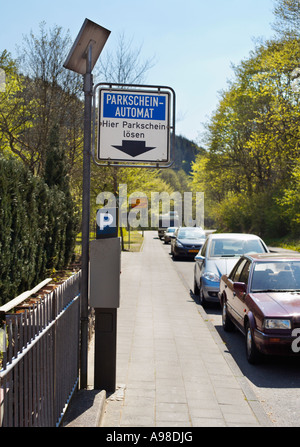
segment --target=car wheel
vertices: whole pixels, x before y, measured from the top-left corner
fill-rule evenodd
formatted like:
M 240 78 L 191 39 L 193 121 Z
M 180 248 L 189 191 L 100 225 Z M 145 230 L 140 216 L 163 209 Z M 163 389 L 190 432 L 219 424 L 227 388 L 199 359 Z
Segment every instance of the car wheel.
M 249 323 L 247 323 L 246 326 L 246 353 L 247 359 L 250 364 L 254 364 L 258 363 L 260 358 L 260 354 L 255 344 L 252 334 L 251 328 Z
M 195 278 L 194 279 L 194 295 L 197 295 L 198 296 L 200 292 L 200 291 Z
M 222 313 L 222 323 L 223 329 L 227 332 L 232 332 L 234 329 L 234 325 L 227 313 L 227 305 L 225 299 L 223 300 Z
M 200 282 L 199 296 L 199 300 L 201 305 L 205 308 L 207 304 L 207 302 L 204 296 L 203 287 L 202 289 L 202 285 Z

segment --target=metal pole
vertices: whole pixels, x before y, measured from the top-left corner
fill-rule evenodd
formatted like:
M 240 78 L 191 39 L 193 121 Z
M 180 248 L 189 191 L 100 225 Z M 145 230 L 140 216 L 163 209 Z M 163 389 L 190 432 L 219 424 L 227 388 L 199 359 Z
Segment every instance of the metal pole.
M 93 83 L 92 68 L 92 43 L 90 43 L 86 57 L 87 70 L 84 76 L 84 93 L 85 97 L 84 116 L 84 137 L 83 160 L 83 181 L 82 204 L 82 264 L 81 301 L 81 355 L 80 360 L 81 364 L 80 375 L 80 389 L 87 388 L 88 350 L 88 294 L 89 272 L 89 242 L 90 220 L 90 165 L 91 143 L 91 130 L 92 108 Z

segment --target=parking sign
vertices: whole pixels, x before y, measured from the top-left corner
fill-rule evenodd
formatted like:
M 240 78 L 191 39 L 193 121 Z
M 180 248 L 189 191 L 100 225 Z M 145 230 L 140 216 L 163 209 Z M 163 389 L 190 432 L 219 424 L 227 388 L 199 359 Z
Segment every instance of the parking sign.
M 97 239 L 116 237 L 118 236 L 118 217 L 116 208 L 102 208 L 97 211 L 96 218 L 96 225 L 97 223 L 96 231 L 96 235 Z
M 107 161 L 146 162 L 168 162 L 170 158 L 170 92 L 166 90 L 159 90 L 155 91 L 131 89 L 121 89 L 101 88 L 99 95 L 99 124 L 98 147 L 98 159 Z

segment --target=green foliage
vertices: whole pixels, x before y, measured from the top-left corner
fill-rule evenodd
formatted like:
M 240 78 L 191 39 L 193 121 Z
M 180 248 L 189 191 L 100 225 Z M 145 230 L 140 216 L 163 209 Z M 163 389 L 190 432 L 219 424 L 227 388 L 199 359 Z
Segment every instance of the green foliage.
M 256 193 L 249 197 L 245 192 L 229 194 L 224 200 L 213 208 L 212 216 L 219 230 L 231 232 L 253 233 L 263 237 L 266 235 L 273 235 L 282 236 L 287 230 L 285 221 L 282 215 L 278 213 L 278 206 L 276 202 L 276 198 L 271 194 L 267 192 L 262 192 Z
M 205 193 L 205 211 L 219 229 L 230 231 L 254 232 L 262 236 L 279 237 L 292 233 L 296 236 L 300 234 L 299 196 L 300 188 L 300 176 L 298 167 L 300 160 L 299 144 L 300 130 L 299 125 L 300 113 L 299 78 L 300 40 L 294 37 L 285 38 L 267 42 L 257 47 L 250 57 L 235 68 L 235 79 L 222 94 L 219 106 L 208 126 L 208 149 L 206 154 L 199 154 L 192 166 L 192 185 L 194 190 L 201 188 Z
M 64 33 L 61 27 L 55 26 L 47 31 L 45 23 L 41 23 L 39 35 L 34 35 L 32 31 L 29 36 L 24 37 L 21 50 L 22 57 L 17 61 L 12 61 L 7 51 L 0 53 L 0 66 L 6 73 L 6 83 L 4 92 L 0 92 L 0 152 L 4 154 L 13 154 L 18 156 L 29 168 L 36 175 L 43 176 L 48 149 L 50 133 L 54 125 L 59 122 L 60 138 L 68 160 L 68 175 L 73 174 L 74 165 L 80 156 L 82 147 L 83 125 L 82 76 L 63 68 L 63 62 L 67 56 L 67 51 L 71 44 L 70 32 Z
M 70 205 L 64 193 L 56 186 L 50 189 L 40 178 L 34 177 L 24 165 L 17 160 L 0 158 L 0 297 L 0 306 L 20 293 L 32 287 L 45 278 L 47 269 L 59 269 L 67 265 L 73 254 L 73 247 L 75 239 L 75 218 L 74 213 L 70 213 Z
M 297 165 L 292 173 L 291 180 L 289 184 L 282 192 L 282 196 L 276 199 L 278 204 L 279 204 L 281 213 L 285 219 L 289 226 L 288 229 L 292 236 L 300 236 L 300 167 Z
M 50 132 L 49 145 L 47 152 L 45 165 L 44 176 L 45 181 L 49 187 L 56 185 L 62 190 L 65 191 L 69 189 L 68 179 L 67 174 L 67 163 L 65 153 L 60 146 L 59 137 L 59 129 L 57 125 L 54 125 Z

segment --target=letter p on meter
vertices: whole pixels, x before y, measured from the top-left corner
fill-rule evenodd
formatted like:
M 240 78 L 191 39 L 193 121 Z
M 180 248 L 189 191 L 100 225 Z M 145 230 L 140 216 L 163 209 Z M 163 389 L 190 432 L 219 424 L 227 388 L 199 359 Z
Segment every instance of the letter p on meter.
M 100 229 L 101 230 L 102 230 L 106 227 L 111 225 L 113 222 L 113 216 L 107 212 L 108 213 L 102 213 L 97 215 L 97 223 Z
M 105 238 L 110 237 L 117 237 L 118 233 L 118 229 L 117 208 L 102 208 L 97 211 L 96 219 L 97 229 L 97 239 Z

